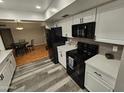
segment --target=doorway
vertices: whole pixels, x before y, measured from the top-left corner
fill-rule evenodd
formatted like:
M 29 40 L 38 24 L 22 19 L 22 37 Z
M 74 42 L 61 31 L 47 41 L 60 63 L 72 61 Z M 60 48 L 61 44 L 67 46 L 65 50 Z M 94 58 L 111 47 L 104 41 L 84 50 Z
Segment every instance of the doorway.
M 48 59 L 49 59 L 49 55 L 48 51 L 46 47 L 47 46 L 46 42 L 46 38 L 45 29 L 44 27 L 41 27 L 42 22 L 21 22 L 21 25 L 24 29 L 20 31 L 19 31 L 16 29 L 17 25 L 17 23 L 13 22 L 5 22 L 6 28 L 5 26 L 3 31 L 1 28 L 0 32 L 1 30 L 1 36 L 2 38 L 6 49 L 13 49 L 13 52 L 15 56 L 17 66 L 28 64 L 33 62 L 37 62 L 37 60 Z M 2 23 L 3 25 L 3 22 Z

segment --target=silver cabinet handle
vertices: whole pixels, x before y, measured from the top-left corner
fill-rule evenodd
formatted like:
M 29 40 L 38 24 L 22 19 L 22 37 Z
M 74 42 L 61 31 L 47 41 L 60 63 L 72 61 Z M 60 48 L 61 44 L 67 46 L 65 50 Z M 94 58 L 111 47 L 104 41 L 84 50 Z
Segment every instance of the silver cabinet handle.
M 62 54 L 61 52 L 61 57 L 63 57 Z
M 81 17 L 80 19 L 80 25 L 81 23 Z
M 82 17 L 82 23 L 84 23 L 84 19 Z
M 2 73 L 0 76 L 0 80 L 3 80 L 4 79 L 4 75 Z
M 7 60 L 8 63 L 9 59 L 9 57 Z
M 68 35 L 69 34 L 66 34 L 66 38 Z
M 102 77 L 102 75 L 96 72 L 94 72 L 95 74 L 101 77 Z
M 80 24 L 83 23 L 84 20 L 82 19 L 84 18 L 80 18 Z

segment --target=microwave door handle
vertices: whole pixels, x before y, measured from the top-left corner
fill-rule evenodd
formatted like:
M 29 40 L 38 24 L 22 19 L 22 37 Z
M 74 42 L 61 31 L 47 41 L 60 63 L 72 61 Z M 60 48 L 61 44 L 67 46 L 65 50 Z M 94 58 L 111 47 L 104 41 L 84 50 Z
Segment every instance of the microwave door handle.
M 84 34 L 85 30 L 83 28 L 81 32 L 82 37 L 84 37 L 85 33 Z
M 80 36 L 80 31 L 79 29 L 78 36 Z
M 79 28 L 77 31 L 77 36 L 79 36 Z

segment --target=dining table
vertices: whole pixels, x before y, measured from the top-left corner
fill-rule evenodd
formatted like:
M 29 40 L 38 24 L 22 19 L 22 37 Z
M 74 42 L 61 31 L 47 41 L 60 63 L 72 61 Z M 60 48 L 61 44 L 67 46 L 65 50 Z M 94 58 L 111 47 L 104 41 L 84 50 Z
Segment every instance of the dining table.
M 17 43 L 12 43 L 12 46 L 15 51 L 16 56 L 21 55 L 25 55 L 23 54 L 27 53 L 28 49 L 27 48 L 27 44 L 28 46 L 29 42 L 15 42 Z

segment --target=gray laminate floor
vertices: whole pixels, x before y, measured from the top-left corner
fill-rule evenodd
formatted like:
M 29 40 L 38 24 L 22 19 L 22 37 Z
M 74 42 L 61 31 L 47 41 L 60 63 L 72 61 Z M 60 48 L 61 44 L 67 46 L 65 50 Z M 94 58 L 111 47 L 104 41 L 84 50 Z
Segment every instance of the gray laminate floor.
M 18 67 L 17 68 L 16 70 L 11 84 L 10 87 L 9 91 L 12 92 L 86 92 L 86 90 L 82 90 L 68 75 L 66 72 L 66 70 L 59 64 L 55 64 L 49 60 L 45 60 L 47 61 L 41 61 L 35 62 Z

